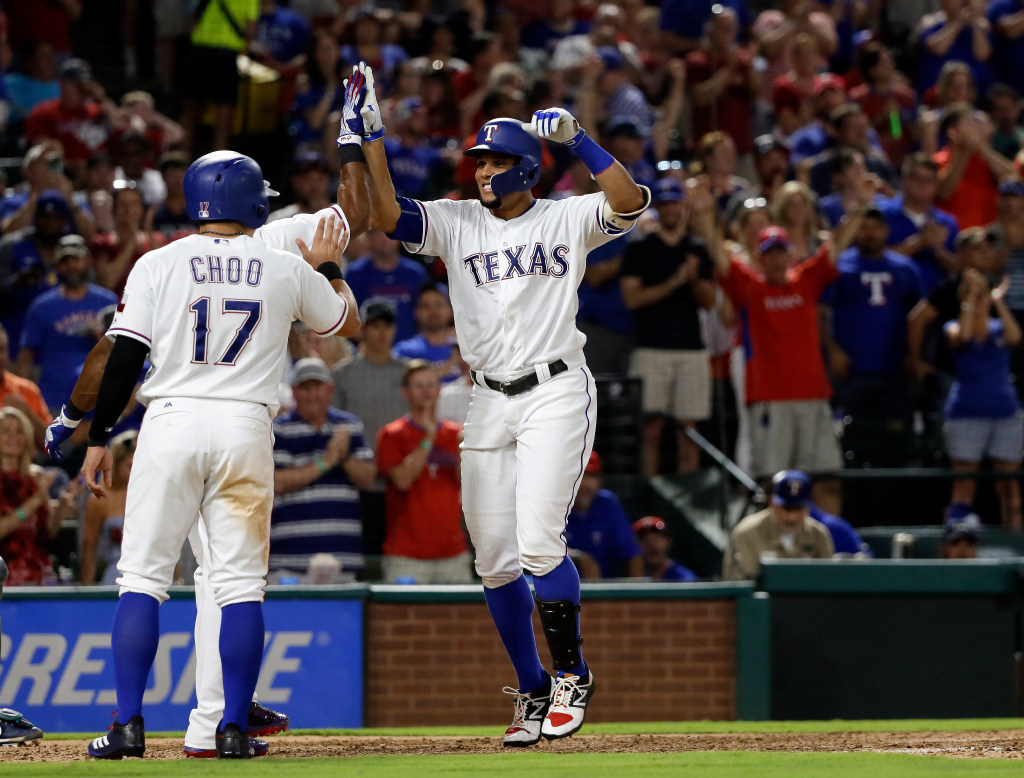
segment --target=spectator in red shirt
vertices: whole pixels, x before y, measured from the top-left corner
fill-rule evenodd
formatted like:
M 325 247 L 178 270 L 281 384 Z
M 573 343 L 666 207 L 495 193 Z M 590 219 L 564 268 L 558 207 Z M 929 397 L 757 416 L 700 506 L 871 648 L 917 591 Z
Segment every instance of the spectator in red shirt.
M 126 186 L 114 190 L 113 212 L 115 225 L 113 231 L 100 234 L 94 238 L 91 249 L 95 262 L 95 269 L 98 283 L 118 294 L 122 293 L 129 274 L 136 261 L 149 251 L 167 243 L 160 232 L 150 233 L 143 229 L 145 209 L 141 191 L 131 182 L 125 182 Z
M 819 70 L 823 62 L 817 40 L 811 33 L 799 33 L 794 40 L 792 52 L 792 67 L 787 71 L 775 79 L 772 90 L 772 101 L 778 131 L 781 136 L 788 138 L 797 130 L 807 124 L 814 118 L 812 98 Z
M 746 402 L 750 425 L 753 469 L 757 477 L 766 481 L 780 469 L 799 468 L 811 471 L 840 470 L 843 461 L 834 435 L 829 400 L 832 393 L 822 357 L 817 306 L 824 289 L 837 277 L 837 256 L 850 244 L 863 216 L 858 210 L 838 231 L 835 245 L 824 243 L 812 257 L 798 264 L 785 230 L 775 226 L 764 228 L 758 238 L 759 268 L 745 264 L 740 258 L 727 256 L 714 232 L 710 246 L 721 285 L 736 310 L 743 314 L 748 351 L 746 371 Z M 838 509 L 839 496 L 836 484 L 820 481 L 815 485 L 816 501 Z M 705 208 L 702 197 L 694 204 L 696 190 L 691 190 L 691 208 Z M 863 205 L 871 198 L 866 194 Z
M 102 86 L 93 79 L 89 65 L 82 60 L 71 58 L 62 64 L 59 71 L 60 97 L 38 104 L 28 116 L 25 125 L 25 134 L 31 142 L 37 143 L 45 139 L 55 139 L 62 144 L 66 163 L 78 174 L 86 160 L 98 151 L 107 150 L 113 133 L 124 126 L 122 113 L 116 104 L 108 98 Z
M 850 90 L 850 99 L 859 104 L 877 132 L 880 144 L 894 167 L 900 167 L 905 157 L 914 146 L 913 125 L 916 96 L 914 92 L 898 75 L 892 54 L 881 41 L 870 41 L 859 50 L 856 64 L 865 82 Z
M 383 575 L 387 582 L 394 583 L 402 579 L 414 579 L 416 583 L 471 583 L 470 558 L 461 518 L 460 488 L 461 484 L 460 458 L 461 424 L 437 418 L 437 404 L 440 392 L 440 380 L 434 366 L 424 360 L 412 360 L 403 376 L 402 393 L 409 405 L 410 413 L 382 428 L 377 435 L 377 460 L 379 472 L 386 477 L 386 532 L 383 548 Z
M 938 207 L 953 214 L 961 229 L 989 224 L 998 218 L 998 185 L 1001 179 L 1016 177 L 1016 172 L 1011 162 L 998 153 L 991 145 L 992 125 L 985 113 L 974 110 L 970 105 L 961 103 L 950 107 L 942 121 L 941 129 L 949 143 L 933 156 L 940 166 L 936 202 Z
M 692 136 L 698 138 L 714 130 L 722 130 L 732 137 L 741 156 L 752 152 L 754 136 L 753 129 L 752 100 L 759 90 L 759 77 L 752 64 L 749 52 L 740 48 L 736 41 L 738 26 L 737 16 L 733 10 L 717 6 L 706 26 L 706 33 L 699 48 L 686 56 L 687 79 L 692 103 Z

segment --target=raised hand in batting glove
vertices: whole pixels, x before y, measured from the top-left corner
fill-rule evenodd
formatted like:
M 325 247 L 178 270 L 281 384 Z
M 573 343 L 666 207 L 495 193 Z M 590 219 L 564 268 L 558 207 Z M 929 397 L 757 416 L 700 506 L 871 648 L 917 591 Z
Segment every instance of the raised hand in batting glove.
M 385 136 L 386 132 L 374 86 L 374 78 L 372 68 L 361 60 L 357 68 L 365 80 L 366 90 L 366 95 L 360 111 L 364 125 L 363 138 L 368 141 L 375 141 Z
M 358 68 L 354 67 L 351 76 L 343 82 L 345 89 L 345 94 L 340 125 L 340 133 L 336 143 L 340 146 L 353 144 L 361 147 L 365 131 L 364 121 L 361 112 L 367 94 L 365 78 Z
M 47 428 L 44 437 L 44 448 L 53 461 L 60 463 L 64 461 L 64 456 L 59 447 L 70 438 L 80 423 L 80 419 L 74 419 L 69 415 L 68 406 L 64 404 L 59 415 L 50 424 Z
M 534 113 L 531 122 L 524 127 L 544 139 L 555 141 L 566 145 L 571 148 L 576 146 L 587 136 L 585 132 L 571 113 L 562 108 L 552 107 Z

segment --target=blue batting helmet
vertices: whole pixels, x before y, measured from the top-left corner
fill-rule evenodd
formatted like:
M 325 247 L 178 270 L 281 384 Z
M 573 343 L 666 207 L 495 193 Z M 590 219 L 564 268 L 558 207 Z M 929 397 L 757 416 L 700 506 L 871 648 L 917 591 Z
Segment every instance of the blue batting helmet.
M 525 129 L 522 122 L 508 118 L 496 118 L 484 124 L 477 134 L 476 145 L 464 151 L 465 156 L 475 157 L 486 151 L 507 154 L 518 158 L 517 163 L 510 169 L 493 176 L 490 181 L 491 190 L 496 197 L 502 197 L 513 192 L 526 191 L 531 189 L 539 182 L 542 156 L 542 145 L 539 137 Z
M 233 151 L 216 151 L 201 157 L 192 163 L 184 177 L 184 190 L 189 217 L 195 221 L 237 221 L 252 229 L 257 229 L 266 223 L 269 212 L 269 197 L 278 195 L 263 178 L 261 167 L 251 158 Z

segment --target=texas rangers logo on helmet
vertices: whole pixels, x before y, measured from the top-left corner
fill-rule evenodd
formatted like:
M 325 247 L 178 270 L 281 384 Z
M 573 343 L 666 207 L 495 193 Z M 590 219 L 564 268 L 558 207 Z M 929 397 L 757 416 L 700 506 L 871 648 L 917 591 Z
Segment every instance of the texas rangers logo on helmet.
M 498 128 L 497 124 L 489 124 L 482 127 L 485 134 L 485 138 L 484 142 L 489 143 L 493 142 L 493 138 L 495 133 Z
M 209 202 L 199 202 L 199 218 L 209 218 Z
M 789 486 L 792 497 L 797 497 L 801 491 L 802 485 L 799 481 L 795 480 L 791 480 Z

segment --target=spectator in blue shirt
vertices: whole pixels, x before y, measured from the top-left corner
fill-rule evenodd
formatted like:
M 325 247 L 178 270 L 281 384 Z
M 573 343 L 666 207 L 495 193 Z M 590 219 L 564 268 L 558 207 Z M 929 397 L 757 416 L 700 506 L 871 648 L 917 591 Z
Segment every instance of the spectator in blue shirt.
M 56 99 L 61 95 L 53 46 L 48 41 L 36 40 L 29 43 L 22 53 L 20 70 L 4 74 L 4 81 L 11 108 L 10 122 L 15 123 L 22 123 L 35 106 L 48 100 Z
M 921 277 L 916 266 L 910 259 L 885 248 L 888 230 L 884 215 L 876 206 L 867 209 L 853 247 L 839 255 L 837 267 L 839 275 L 823 296 L 822 303 L 831 306 L 833 326 L 827 345 L 830 367 L 836 387 L 837 404 L 855 419 L 860 415 L 866 418 L 907 421 L 912 411 L 909 379 L 905 367 L 907 352 L 907 316 L 922 296 Z
M 830 73 L 823 73 L 816 78 L 812 91 L 812 109 L 815 117 L 813 121 L 795 131 L 790 137 L 791 161 L 794 165 L 824 152 L 834 144 L 833 137 L 824 129 L 831 112 L 847 101 L 844 82 L 840 77 Z
M 828 529 L 832 539 L 836 555 L 870 557 L 874 555 L 868 546 L 861 538 L 851 524 L 842 518 L 826 512 L 812 504 L 809 508 L 809 515 Z
M 71 235 L 61 238 L 56 249 L 57 273 L 61 281 L 59 286 L 40 295 L 29 305 L 20 337 L 20 348 L 17 361 L 17 373 L 30 377 L 38 367 L 40 389 L 49 407 L 56 413 L 73 389 L 75 382 L 75 368 L 83 362 L 95 345 L 100 313 L 103 309 L 118 302 L 117 296 L 111 291 L 88 282 L 91 258 L 87 245 L 81 236 Z
M 395 106 L 393 117 L 389 122 L 387 135 L 384 140 L 388 166 L 397 194 L 406 197 L 422 199 L 442 194 L 444 184 L 450 182 L 451 166 L 446 169 L 446 159 L 443 150 L 430 146 L 428 141 L 429 119 L 426 107 L 420 97 L 406 97 Z
M 353 261 L 346 274 L 346 280 L 360 306 L 367 300 L 374 297 L 386 298 L 394 303 L 397 315 L 395 341 L 400 342 L 416 336 L 416 321 L 414 313 L 418 291 L 428 282 L 427 272 L 421 264 L 399 254 L 399 243 L 378 231 L 372 230 L 365 235 L 371 253 Z
M 446 286 L 429 282 L 419 289 L 414 312 L 419 334 L 396 343 L 393 352 L 396 356 L 407 360 L 422 359 L 435 365 L 444 383 L 456 380 L 461 376 L 458 355 L 453 355 L 452 346 L 455 341 L 453 330 L 453 313 Z
M 261 14 L 257 22 L 256 39 L 254 48 L 263 62 L 274 69 L 280 71 L 289 68 L 299 67 L 303 64 L 311 32 L 310 24 L 302 15 L 287 7 L 283 7 L 275 0 L 261 0 Z
M 330 370 L 320 358 L 310 357 L 296 361 L 292 386 L 296 407 L 274 419 L 275 500 L 271 518 L 269 568 L 273 580 L 295 577 L 314 583 L 338 583 L 351 581 L 364 565 L 359 490 L 372 486 L 376 473 L 373 451 L 365 443 L 362 423 L 356 416 L 330 407 L 334 386 Z
M 1012 86 L 1019 92 L 1024 92 L 1024 17 L 1021 13 L 1024 9 L 1024 3 L 1020 0 L 991 0 L 985 12 L 986 16 L 991 25 L 991 31 L 994 49 L 993 60 L 995 80 Z
M 660 22 L 663 44 L 677 55 L 684 55 L 698 46 L 707 22 L 711 17 L 712 7 L 716 4 L 732 9 L 736 14 L 742 39 L 746 39 L 752 20 L 747 0 L 663 0 L 660 6 L 661 13 Z
M 992 290 L 987 277 L 970 267 L 964 272 L 960 292 L 961 307 L 958 318 L 946 323 L 944 330 L 952 349 L 957 376 L 946 402 L 944 431 L 948 453 L 954 470 L 969 473 L 976 472 L 982 459 L 989 457 L 996 471 L 1011 471 L 1019 468 L 1024 448 L 1024 416 L 1010 376 L 1010 350 L 1021 343 L 1022 330 L 1004 300 L 1010 281 L 1007 276 Z M 1019 530 L 1022 526 L 1021 496 L 1019 482 L 1015 479 L 998 479 L 995 484 L 1000 503 L 1003 526 Z M 953 482 L 952 503 L 970 506 L 974 500 L 975 482 L 974 478 L 960 478 Z
M 983 95 L 992 82 L 991 62 L 993 47 L 990 22 L 985 15 L 985 4 L 976 0 L 941 0 L 941 10 L 923 17 L 917 29 L 918 43 L 917 92 L 922 95 L 937 82 L 941 69 L 946 62 L 956 61 L 965 63 L 970 67 L 979 93 Z M 998 5 L 997 0 L 990 5 L 989 14 L 994 13 L 991 6 Z
M 585 35 L 589 29 L 588 24 L 574 17 L 574 0 L 550 0 L 545 18 L 533 20 L 523 28 L 520 38 L 521 45 L 525 48 L 533 48 L 545 51 L 548 55 L 552 54 L 557 43 L 564 38 L 573 35 Z
M 574 504 L 568 518 L 564 534 L 566 544 L 583 577 L 598 578 L 639 577 L 643 575 L 643 561 L 641 548 L 637 543 L 629 520 L 617 496 L 610 491 L 602 489 L 602 468 L 600 456 L 594 450 L 585 468 Z
M 893 198 L 882 201 L 879 206 L 889 227 L 888 244 L 893 250 L 914 260 L 921 274 L 924 294 L 928 295 L 942 280 L 958 270 L 955 247 L 955 242 L 959 229 L 956 218 L 951 214 L 936 207 L 934 203 L 938 184 L 939 165 L 927 153 L 917 152 L 907 157 L 902 168 L 902 193 Z
M 696 573 L 669 557 L 672 539 L 667 532 L 666 523 L 660 517 L 646 516 L 633 523 L 632 528 L 642 549 L 644 569 L 644 575 L 655 581 L 668 582 L 691 582 L 697 580 Z

